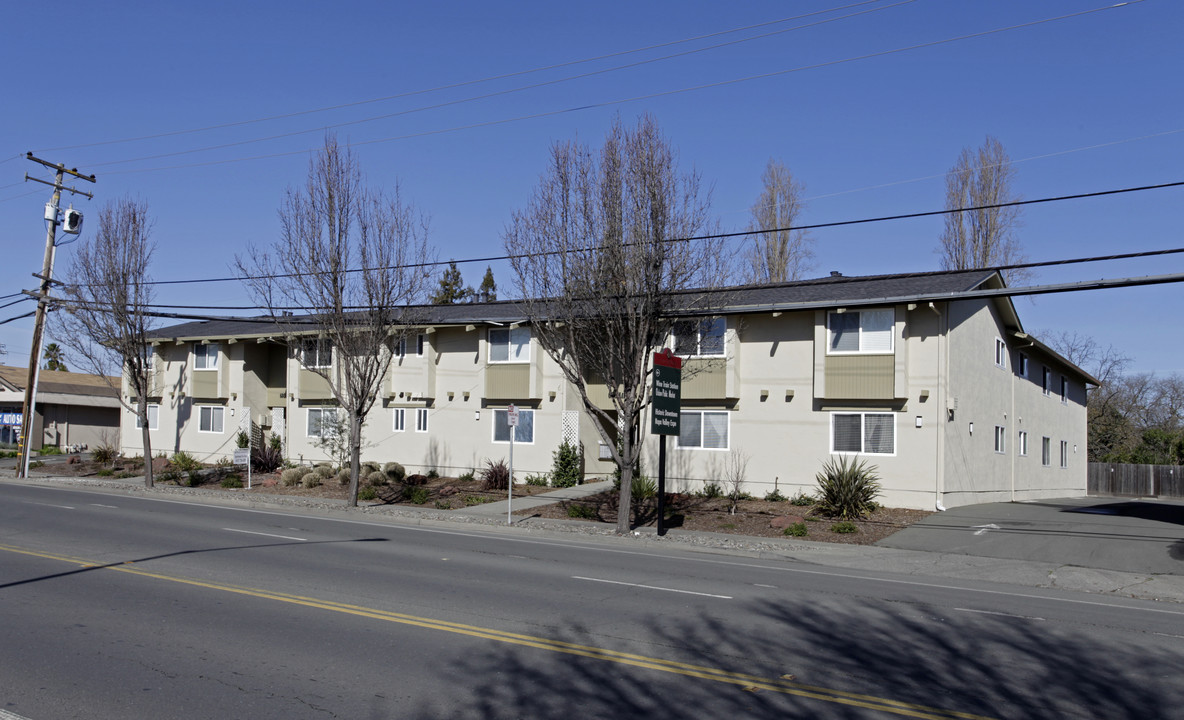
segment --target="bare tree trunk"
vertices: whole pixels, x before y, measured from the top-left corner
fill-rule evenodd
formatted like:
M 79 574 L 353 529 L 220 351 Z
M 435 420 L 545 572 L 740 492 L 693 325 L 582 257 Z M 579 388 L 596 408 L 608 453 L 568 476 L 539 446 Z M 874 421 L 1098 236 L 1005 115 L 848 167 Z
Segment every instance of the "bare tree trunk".
M 137 413 L 140 420 L 142 432 L 142 439 L 145 473 L 145 486 L 149 488 L 154 487 L 154 474 L 153 461 L 150 436 L 150 429 L 148 415 L 148 405 L 146 393 L 141 393 L 137 406 Z

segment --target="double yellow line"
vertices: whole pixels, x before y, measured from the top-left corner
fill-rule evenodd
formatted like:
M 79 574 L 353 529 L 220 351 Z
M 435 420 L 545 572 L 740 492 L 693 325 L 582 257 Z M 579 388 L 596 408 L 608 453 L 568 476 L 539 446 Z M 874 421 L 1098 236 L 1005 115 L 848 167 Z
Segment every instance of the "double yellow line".
M 0 551 L 23 554 L 80 565 L 83 569 L 108 569 L 154 579 L 363 617 L 571 655 L 738 686 L 750 691 L 766 691 L 874 710 L 903 716 L 933 720 L 991 720 L 983 716 L 814 686 L 793 682 L 792 675 L 774 679 L 697 665 L 532 636 L 302 596 L 165 575 L 134 568 L 131 563 L 101 564 L 83 559 L 44 553 L 7 545 L 0 545 Z

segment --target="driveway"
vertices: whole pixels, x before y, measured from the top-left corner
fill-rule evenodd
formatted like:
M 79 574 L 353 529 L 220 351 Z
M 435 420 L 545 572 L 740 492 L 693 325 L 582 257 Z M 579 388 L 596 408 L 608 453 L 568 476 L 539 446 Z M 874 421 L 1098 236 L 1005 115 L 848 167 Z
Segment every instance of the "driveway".
M 937 513 L 878 543 L 882 547 L 1051 563 L 1136 573 L 1184 575 L 1184 501 L 1093 497 L 972 505 Z

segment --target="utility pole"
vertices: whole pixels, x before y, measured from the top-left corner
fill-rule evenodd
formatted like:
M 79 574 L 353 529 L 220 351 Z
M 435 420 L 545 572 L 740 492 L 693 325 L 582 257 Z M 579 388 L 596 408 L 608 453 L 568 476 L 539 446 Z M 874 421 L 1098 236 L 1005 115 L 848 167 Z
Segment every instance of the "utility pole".
M 94 175 L 83 175 L 75 169 L 66 169 L 63 164 L 54 164 L 33 156 L 32 152 L 27 152 L 26 159 L 40 164 L 55 171 L 55 179 L 53 183 L 26 175 L 24 179 L 51 185 L 54 189 L 52 200 L 46 207 L 45 218 L 48 223 L 44 260 L 41 275 L 34 275 L 41 280 L 39 292 L 23 407 L 19 448 L 18 477 L 28 477 L 32 427 L 41 357 L 41 345 L 43 329 L 48 303 L 48 296 L 52 280 L 56 233 L 60 212 L 59 204 L 62 190 L 92 198 L 93 194 L 63 185 L 63 176 L 67 174 L 92 183 L 97 182 Z

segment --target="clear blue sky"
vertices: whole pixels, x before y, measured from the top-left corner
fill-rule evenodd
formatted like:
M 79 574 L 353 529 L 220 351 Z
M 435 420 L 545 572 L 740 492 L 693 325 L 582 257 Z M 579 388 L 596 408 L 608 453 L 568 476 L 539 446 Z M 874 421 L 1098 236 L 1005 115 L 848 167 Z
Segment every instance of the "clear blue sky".
M 146 200 L 155 219 L 157 280 L 227 276 L 235 253 L 276 237 L 281 194 L 305 176 L 308 158 L 329 125 L 356 149 L 371 184 L 402 182 L 405 194 L 431 216 L 431 239 L 443 259 L 501 254 L 501 230 L 538 180 L 551 142 L 576 137 L 596 145 L 617 112 L 630 124 L 642 112 L 651 112 L 678 149 L 684 168 L 696 168 L 714 188 L 713 208 L 724 230 L 743 229 L 767 159 L 778 158 L 806 185 L 808 223 L 941 209 L 944 177 L 961 149 L 994 134 L 1017 162 L 1016 190 L 1027 199 L 1184 180 L 1184 5 L 1174 0 L 1147 0 L 1088 14 L 900 52 L 880 53 L 1106 7 L 1108 2 L 1003 0 L 990 2 L 805 0 L 791 3 L 609 2 L 596 3 L 170 2 L 4 3 L 0 10 L 3 111 L 0 115 L 0 296 L 33 287 L 45 244 L 42 210 L 50 188 L 23 180 L 24 174 L 49 175 L 22 157 L 26 151 L 98 176 L 95 201 L 73 200 L 93 220 L 104 202 L 128 194 Z M 1030 259 L 1044 260 L 1184 246 L 1184 188 L 1027 207 L 1019 235 Z M 1128 354 L 1136 371 L 1184 372 L 1184 339 L 1178 325 L 1180 284 L 1016 299 L 1028 331 L 1066 330 L 1089 335 Z M 938 269 L 939 217 L 816 231 L 816 273 L 875 274 Z M 262 122 L 121 143 L 111 141 L 240 122 L 410 93 L 756 25 L 844 6 L 848 9 L 627 55 L 486 82 Z M 1184 271 L 1184 257 L 1040 270 L 1040 283 Z M 157 303 L 248 305 L 237 283 L 160 287 Z M 832 22 L 586 77 L 464 102 L 455 102 L 827 20 Z M 32 319 L 0 325 L 5 365 L 27 363 Z M 467 283 L 478 284 L 483 265 L 461 265 Z M 0 310 L 0 320 L 33 309 L 25 303 Z M 512 287 L 507 268 L 494 265 L 498 285 Z M 71 247 L 59 250 L 59 264 L 69 261 Z

